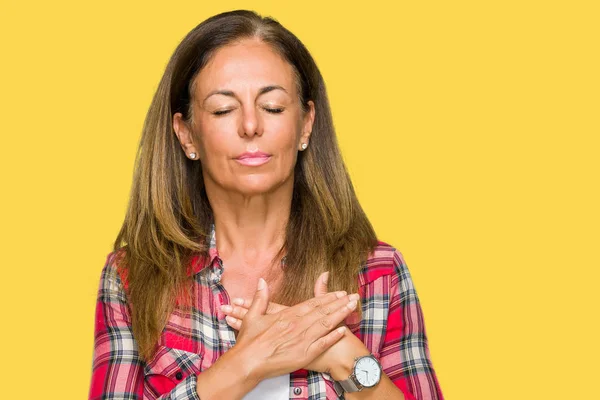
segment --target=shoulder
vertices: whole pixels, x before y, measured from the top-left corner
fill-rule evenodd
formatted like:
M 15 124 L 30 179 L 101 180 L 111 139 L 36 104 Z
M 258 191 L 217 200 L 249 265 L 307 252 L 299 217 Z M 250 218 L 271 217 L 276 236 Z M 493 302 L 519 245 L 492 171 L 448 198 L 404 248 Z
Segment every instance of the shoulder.
M 391 278 L 394 281 L 406 274 L 407 268 L 403 254 L 395 247 L 383 241 L 378 241 L 377 245 L 374 249 L 368 256 L 359 274 L 359 284 L 362 286 L 370 283 L 380 278 L 385 277 Z
M 126 270 L 122 266 L 122 261 L 125 255 L 126 249 L 122 248 L 115 251 L 111 251 L 106 257 L 101 273 L 100 280 L 100 290 L 106 293 L 118 293 L 123 291 L 126 287 Z

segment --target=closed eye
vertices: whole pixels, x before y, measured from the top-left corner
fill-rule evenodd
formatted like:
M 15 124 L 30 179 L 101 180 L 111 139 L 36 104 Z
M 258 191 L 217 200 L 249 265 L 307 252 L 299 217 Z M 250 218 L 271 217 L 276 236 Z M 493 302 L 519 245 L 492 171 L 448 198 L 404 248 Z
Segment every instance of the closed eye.
M 264 108 L 267 112 L 271 113 L 276 114 L 283 112 L 285 110 L 282 108 Z
M 284 108 L 264 108 L 264 110 L 270 113 L 274 114 L 278 114 L 283 112 L 284 110 Z M 227 114 L 233 110 L 219 110 L 212 113 L 214 115 L 219 116 Z

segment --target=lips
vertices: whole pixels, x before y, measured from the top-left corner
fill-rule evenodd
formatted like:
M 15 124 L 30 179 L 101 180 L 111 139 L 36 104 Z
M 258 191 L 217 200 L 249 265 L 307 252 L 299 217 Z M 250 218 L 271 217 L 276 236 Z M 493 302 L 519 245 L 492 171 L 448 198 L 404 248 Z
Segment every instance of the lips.
M 240 164 L 248 166 L 257 166 L 262 165 L 269 161 L 272 155 L 259 151 L 254 152 L 247 152 L 243 153 L 234 159 Z
M 236 158 L 237 159 L 257 158 L 265 158 L 270 157 L 270 154 L 259 151 L 255 151 L 257 152 L 245 152 Z

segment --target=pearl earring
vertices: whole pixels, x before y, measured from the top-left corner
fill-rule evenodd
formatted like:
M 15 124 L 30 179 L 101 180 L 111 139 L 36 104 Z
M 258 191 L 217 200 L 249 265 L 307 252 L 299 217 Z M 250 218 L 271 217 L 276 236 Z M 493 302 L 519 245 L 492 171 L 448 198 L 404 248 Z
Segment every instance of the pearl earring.
M 196 157 L 196 153 L 194 152 L 193 152 L 189 154 L 189 157 L 193 159 L 197 158 Z
M 306 149 L 308 145 L 307 143 L 303 143 L 301 146 L 302 150 L 305 150 Z

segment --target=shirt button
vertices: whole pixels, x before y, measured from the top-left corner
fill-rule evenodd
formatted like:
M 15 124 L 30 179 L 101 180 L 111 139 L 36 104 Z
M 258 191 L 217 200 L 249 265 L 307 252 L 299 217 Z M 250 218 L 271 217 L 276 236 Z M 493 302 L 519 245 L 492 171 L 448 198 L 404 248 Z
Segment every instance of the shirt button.
M 175 378 L 178 380 L 181 380 L 183 377 L 183 375 L 181 371 L 179 371 L 175 374 Z
M 300 395 L 302 393 L 302 389 L 298 387 L 295 387 L 293 391 L 295 395 Z

